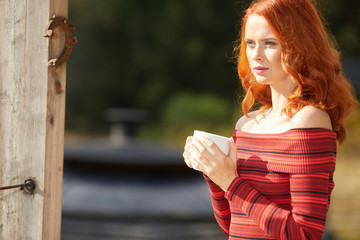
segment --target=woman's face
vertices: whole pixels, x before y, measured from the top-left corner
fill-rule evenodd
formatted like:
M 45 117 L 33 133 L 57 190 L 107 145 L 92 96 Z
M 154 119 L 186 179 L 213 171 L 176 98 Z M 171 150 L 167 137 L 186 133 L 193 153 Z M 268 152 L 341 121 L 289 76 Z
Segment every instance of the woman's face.
M 248 17 L 245 28 L 246 55 L 253 74 L 258 82 L 258 83 L 272 85 L 281 83 L 285 80 L 291 79 L 290 75 L 285 72 L 282 64 L 281 57 L 282 48 L 266 19 L 262 16 L 253 14 Z

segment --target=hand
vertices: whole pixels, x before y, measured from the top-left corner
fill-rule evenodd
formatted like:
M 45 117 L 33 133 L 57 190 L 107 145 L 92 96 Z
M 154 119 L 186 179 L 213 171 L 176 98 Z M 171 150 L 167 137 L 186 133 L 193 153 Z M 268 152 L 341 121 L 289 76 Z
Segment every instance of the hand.
M 209 148 L 207 148 L 199 141 L 189 136 L 186 143 L 184 155 L 185 161 L 189 167 L 197 169 L 202 172 L 206 175 L 215 183 L 224 190 L 228 188 L 234 179 L 238 176 L 237 172 L 236 153 L 236 146 L 232 138 L 229 141 L 229 154 L 227 157 L 217 146 L 217 145 L 210 140 L 206 138 L 201 138 L 201 141 Z M 192 158 L 190 152 L 193 151 L 199 161 Z

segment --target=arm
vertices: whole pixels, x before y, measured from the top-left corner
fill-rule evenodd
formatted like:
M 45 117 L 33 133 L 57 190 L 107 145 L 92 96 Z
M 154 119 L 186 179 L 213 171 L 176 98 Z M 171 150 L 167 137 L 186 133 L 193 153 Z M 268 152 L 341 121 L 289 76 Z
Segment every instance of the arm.
M 212 145 L 215 154 L 210 156 L 209 153 L 204 146 L 195 140 L 197 143 L 198 148 L 195 148 L 199 155 L 206 152 L 209 159 L 202 158 L 206 164 L 202 164 L 200 165 L 198 161 L 193 160 L 190 153 L 192 148 L 194 149 L 192 142 L 192 137 L 188 137 L 187 142 L 186 140 L 185 150 L 183 155 L 186 163 L 190 168 L 194 167 L 205 172 L 204 177 L 208 184 L 213 208 L 215 218 L 221 228 L 227 237 L 229 237 L 229 230 L 231 219 L 230 208 L 227 200 L 224 195 L 225 195 L 224 191 L 237 176 L 236 157 L 236 148 L 235 144 L 231 138 L 229 145 L 229 156 L 225 156 L 225 155 L 221 150 L 217 148 L 215 144 L 206 139 L 203 140 Z M 217 180 L 220 185 L 217 184 L 205 174 L 207 173 L 214 173 L 215 168 L 217 173 L 215 174 L 211 174 L 213 178 Z M 217 164 L 212 164 L 208 161 L 215 155 L 217 156 L 216 160 Z M 203 171 L 206 169 L 208 171 Z
M 225 197 L 225 192 L 218 186 L 209 178 L 205 175 L 204 176 L 205 180 L 206 180 L 209 187 L 210 195 L 215 218 L 218 223 L 218 224 L 225 234 L 228 239 L 229 236 L 229 230 L 231 219 L 230 211 L 230 207 L 228 201 Z
M 324 230 L 326 215 L 329 204 L 328 200 L 329 196 L 329 173 L 315 173 L 311 174 L 292 174 L 290 177 L 290 189 L 292 209 L 290 210 L 284 209 L 279 206 L 262 195 L 238 176 L 230 186 L 225 195 L 229 202 L 230 206 L 231 212 L 243 212 L 261 228 L 264 232 L 277 239 L 321 239 Z M 236 214 L 233 214 L 234 218 L 236 218 Z

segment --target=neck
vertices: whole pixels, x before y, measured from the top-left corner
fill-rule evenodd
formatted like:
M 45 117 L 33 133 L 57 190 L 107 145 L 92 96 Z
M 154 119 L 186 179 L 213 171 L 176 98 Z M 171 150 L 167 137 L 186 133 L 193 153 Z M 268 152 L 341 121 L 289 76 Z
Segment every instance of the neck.
M 271 114 L 274 116 L 278 116 L 278 117 L 282 116 L 283 112 L 283 110 L 286 106 L 288 101 L 288 98 L 290 94 L 296 86 L 295 82 L 289 78 L 289 79 L 286 84 L 282 83 L 277 85 L 272 85 L 270 86 L 271 90 L 272 102 L 272 109 Z

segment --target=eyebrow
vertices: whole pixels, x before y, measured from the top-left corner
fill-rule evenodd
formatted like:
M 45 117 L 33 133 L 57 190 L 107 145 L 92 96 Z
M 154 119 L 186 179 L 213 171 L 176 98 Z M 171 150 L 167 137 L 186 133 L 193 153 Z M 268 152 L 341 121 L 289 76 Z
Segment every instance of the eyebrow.
M 268 41 L 270 40 L 275 41 L 279 41 L 275 38 L 269 37 L 271 38 L 265 38 L 261 40 L 264 41 Z M 253 40 L 251 38 L 247 38 L 245 36 L 244 40 L 246 41 L 249 40 Z
M 267 38 L 263 39 L 263 41 L 273 40 L 278 41 L 276 38 Z

